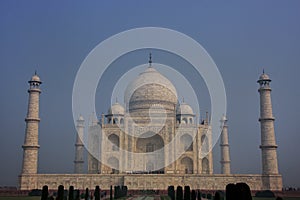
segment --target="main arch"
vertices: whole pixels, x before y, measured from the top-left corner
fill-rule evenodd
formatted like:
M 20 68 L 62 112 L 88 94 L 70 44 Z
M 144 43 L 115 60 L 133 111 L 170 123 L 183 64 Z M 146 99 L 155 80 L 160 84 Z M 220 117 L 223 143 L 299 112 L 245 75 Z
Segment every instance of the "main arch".
M 146 173 L 164 173 L 164 168 L 161 166 L 164 166 L 165 162 L 164 140 L 163 139 L 159 134 L 156 134 L 152 132 L 146 132 L 136 139 L 136 153 L 140 154 L 139 159 L 135 159 L 135 163 L 140 166 L 140 170 Z

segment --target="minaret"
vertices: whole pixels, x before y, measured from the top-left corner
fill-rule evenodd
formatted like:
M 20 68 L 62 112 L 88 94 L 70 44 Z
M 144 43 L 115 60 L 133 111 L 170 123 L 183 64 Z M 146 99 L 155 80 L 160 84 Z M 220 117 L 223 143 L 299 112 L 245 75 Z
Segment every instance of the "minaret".
M 230 174 L 230 157 L 229 148 L 228 135 L 228 131 L 227 120 L 226 116 L 223 116 L 221 120 L 221 129 L 222 127 L 221 138 L 220 144 L 221 150 L 221 162 L 220 160 L 221 166 L 221 174 Z
M 22 145 L 23 151 L 23 157 L 22 174 L 35 174 L 37 173 L 38 165 L 38 151 L 39 147 L 38 142 L 38 135 L 40 118 L 39 117 L 39 97 L 41 92 L 40 87 L 41 81 L 35 72 L 30 81 L 28 81 L 30 87 L 28 91 L 29 95 L 29 99 L 28 106 L 27 116 L 25 119 L 26 124 L 25 139 L 23 147 Z
M 261 87 L 257 90 L 260 94 L 260 116 L 259 121 L 261 125 L 261 143 L 260 147 L 262 152 L 262 175 L 274 175 L 278 174 L 278 168 L 277 153 L 276 151 L 277 147 L 275 139 L 274 126 L 274 119 L 272 111 L 271 94 L 271 88 L 269 84 L 271 81 L 268 75 L 263 72 L 263 73 L 259 78 L 258 82 Z
M 84 151 L 84 147 L 83 143 L 81 139 L 83 138 L 84 126 L 84 118 L 80 115 L 79 119 L 77 121 L 77 132 L 76 136 L 75 151 L 74 169 L 74 173 L 79 174 L 83 174 L 84 172 L 83 173 L 84 162 L 83 157 Z

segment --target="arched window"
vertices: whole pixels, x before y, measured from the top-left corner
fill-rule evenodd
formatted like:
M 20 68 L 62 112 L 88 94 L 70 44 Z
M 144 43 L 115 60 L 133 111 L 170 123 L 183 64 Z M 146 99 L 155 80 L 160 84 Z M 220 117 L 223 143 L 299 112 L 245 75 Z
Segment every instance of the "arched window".
M 119 137 L 117 135 L 113 134 L 111 134 L 108 138 L 112 146 L 112 151 L 119 151 Z
M 188 122 L 187 118 L 183 118 L 182 121 L 182 123 L 187 124 Z
M 209 162 L 207 158 L 203 158 L 202 161 L 202 174 L 209 174 L 209 170 L 210 172 L 209 167 Z
M 202 146 L 201 151 L 202 155 L 207 155 L 209 152 L 209 144 L 208 137 L 205 135 L 204 134 L 201 138 L 201 144 Z
M 193 124 L 193 119 L 191 118 L 189 118 L 189 123 L 192 124 Z
M 193 140 L 192 136 L 188 134 L 185 134 L 181 136 L 180 139 L 182 147 L 184 151 L 193 151 Z
M 120 120 L 120 124 L 124 124 L 124 119 L 122 117 Z

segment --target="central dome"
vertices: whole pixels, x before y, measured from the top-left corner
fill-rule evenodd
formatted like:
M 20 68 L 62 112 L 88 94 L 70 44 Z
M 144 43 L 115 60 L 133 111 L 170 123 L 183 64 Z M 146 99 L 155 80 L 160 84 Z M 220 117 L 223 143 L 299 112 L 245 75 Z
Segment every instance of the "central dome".
M 173 84 L 165 77 L 152 67 L 150 65 L 145 71 L 141 73 L 138 77 L 129 84 L 125 92 L 125 99 L 126 111 L 129 111 L 131 115 L 135 111 L 141 112 L 146 111 L 149 115 L 149 109 L 157 108 L 159 106 L 161 109 L 162 107 L 167 111 L 165 112 L 175 111 L 175 106 L 177 103 L 177 93 L 175 88 Z

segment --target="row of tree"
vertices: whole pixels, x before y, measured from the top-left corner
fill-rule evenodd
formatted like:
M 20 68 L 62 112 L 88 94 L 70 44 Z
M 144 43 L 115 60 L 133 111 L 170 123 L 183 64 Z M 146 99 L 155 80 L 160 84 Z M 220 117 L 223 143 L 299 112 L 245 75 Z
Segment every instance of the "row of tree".
M 226 187 L 226 192 L 220 191 L 215 192 L 214 196 L 209 193 L 207 194 L 203 193 L 199 190 L 191 190 L 189 186 L 178 186 L 175 191 L 174 186 L 168 186 L 168 195 L 171 200 L 201 200 L 201 198 L 211 199 L 218 200 L 224 200 L 226 196 L 226 200 L 252 200 L 250 188 L 246 183 L 238 183 L 236 184 L 228 184 Z M 83 198 L 87 200 L 91 199 L 100 200 L 101 197 L 106 196 L 106 192 L 101 190 L 99 186 L 96 186 L 93 195 L 87 187 L 84 193 L 80 194 L 80 190 L 74 190 L 74 186 L 70 186 L 68 191 L 64 189 L 64 185 L 59 185 L 56 196 L 56 200 L 79 200 Z M 115 199 L 127 196 L 128 190 L 127 186 L 114 186 L 114 200 Z M 48 198 L 49 194 L 48 187 L 49 186 L 45 185 L 42 190 L 41 200 L 55 199 L 52 197 Z M 113 187 L 110 185 L 110 200 L 113 200 Z M 260 194 L 256 196 L 265 196 Z M 282 198 L 278 197 L 276 198 L 279 200 Z
M 169 186 L 168 189 L 168 195 L 171 199 L 172 200 L 196 200 L 196 199 L 200 200 L 202 196 L 203 197 L 207 198 L 207 196 L 203 194 L 198 190 L 190 190 L 190 186 L 184 186 L 184 191 L 181 185 L 176 188 L 176 192 L 174 186 Z
M 74 186 L 70 186 L 68 191 L 64 189 L 64 187 L 63 185 L 59 185 L 58 188 L 55 200 L 79 200 L 83 198 L 86 200 L 91 199 L 94 197 L 95 200 L 100 200 L 101 197 L 106 195 L 106 193 L 105 191 L 101 193 L 101 190 L 99 186 L 96 186 L 94 191 L 93 196 L 91 194 L 88 188 L 86 188 L 85 193 L 80 194 L 80 190 L 74 190 Z M 46 184 L 44 187 L 43 185 L 41 199 L 42 200 L 54 199 L 54 197 L 49 197 L 49 192 L 48 187 Z M 112 185 L 110 188 L 110 199 L 112 200 Z M 119 190 L 118 189 L 117 194 L 115 190 L 115 195 L 118 195 Z M 126 188 L 126 195 L 127 193 L 127 186 Z
M 195 199 L 201 200 L 201 198 L 204 198 L 218 200 L 224 200 L 225 196 L 223 192 L 221 191 L 216 191 L 213 198 L 212 194 L 207 194 L 203 193 L 202 194 L 200 190 L 190 190 L 190 186 L 184 186 L 184 192 L 182 186 L 178 186 L 175 193 L 175 189 L 174 186 L 169 186 L 168 189 L 168 195 L 171 199 L 172 200 L 197 200 Z M 235 184 L 228 184 L 226 187 L 226 200 L 252 200 L 252 198 L 250 188 L 246 183 L 239 183 Z
M 127 186 L 115 186 L 114 189 L 114 197 L 115 199 L 123 197 L 126 197 L 127 196 L 127 192 L 128 190 Z

